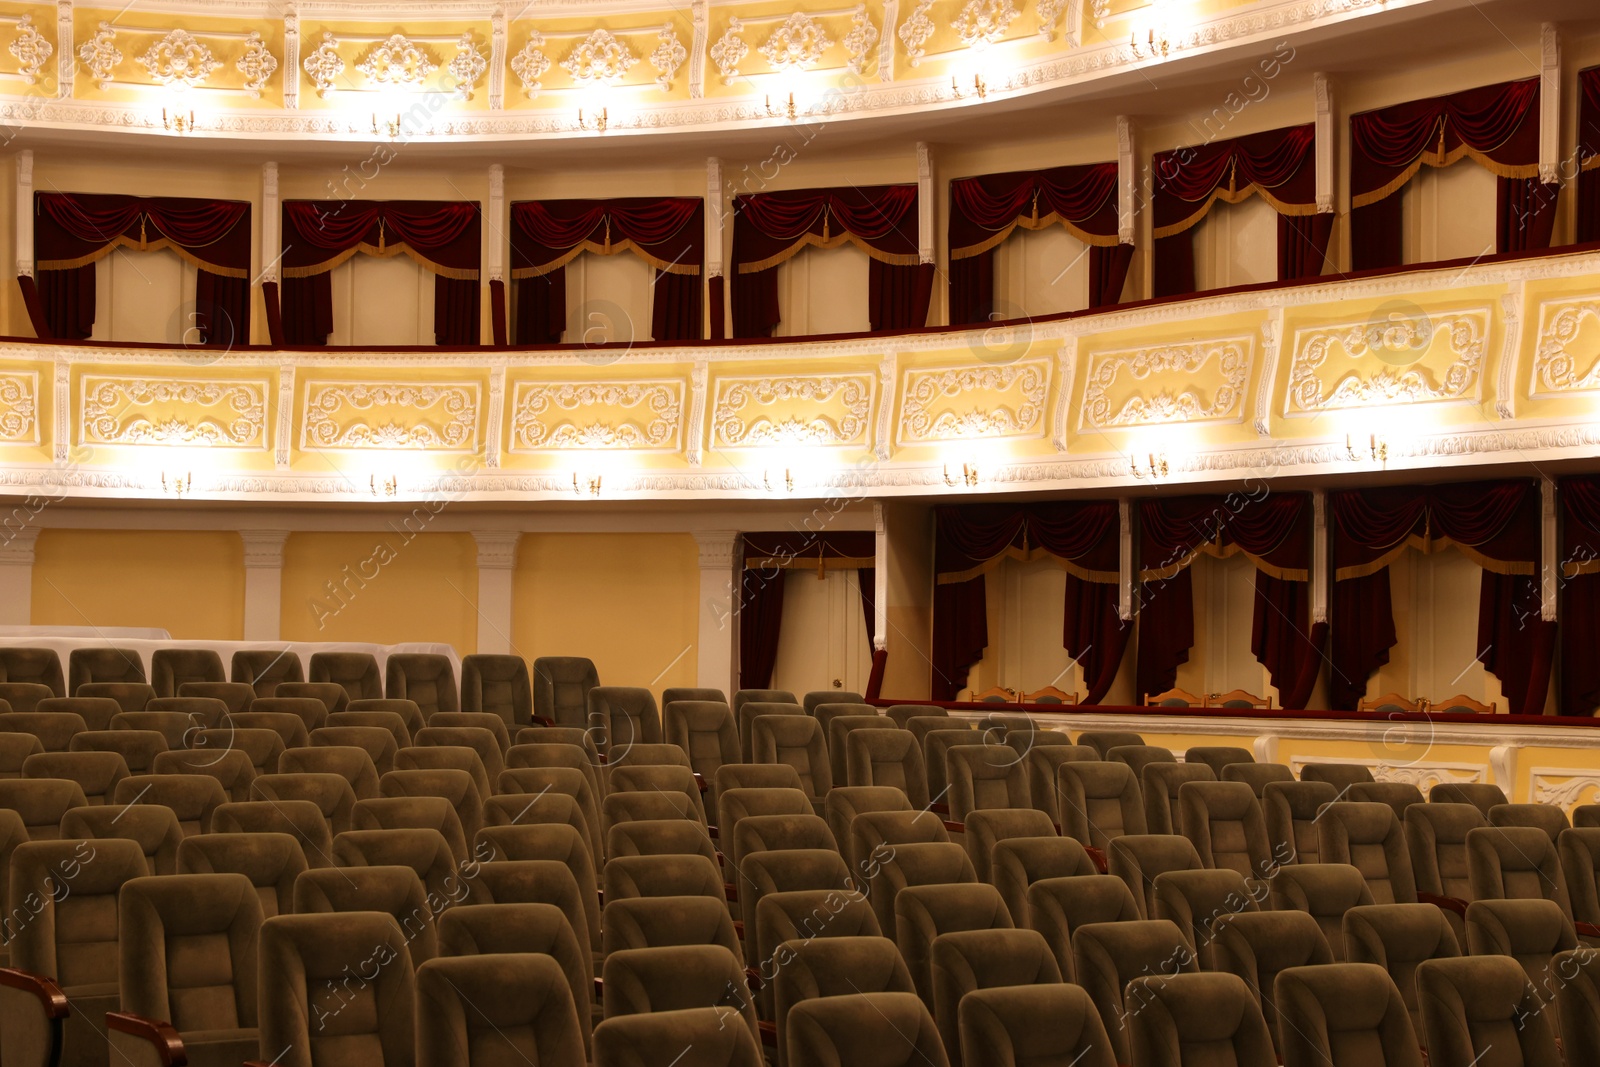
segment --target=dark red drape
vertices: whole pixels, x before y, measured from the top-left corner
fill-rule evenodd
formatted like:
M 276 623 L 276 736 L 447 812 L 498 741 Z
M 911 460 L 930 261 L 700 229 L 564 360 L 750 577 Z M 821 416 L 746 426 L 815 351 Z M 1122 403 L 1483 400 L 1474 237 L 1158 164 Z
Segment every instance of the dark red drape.
M 1130 244 L 1119 244 L 1112 246 L 1095 246 L 1090 249 L 1089 263 L 1090 269 L 1090 308 L 1110 307 L 1119 304 L 1133 256 L 1134 246 Z
M 329 271 L 355 249 L 383 255 L 400 246 L 436 274 L 474 280 L 478 278 L 481 241 L 481 215 L 478 203 L 459 201 L 287 201 L 283 205 L 283 266 L 286 276 L 303 276 Z
M 1600 66 L 1579 71 L 1579 120 L 1577 157 L 1581 168 L 1577 182 L 1577 241 L 1581 244 L 1600 240 Z
M 874 605 L 875 587 L 875 568 L 866 567 L 857 569 L 857 580 L 862 606 L 866 632 L 869 646 L 875 646 L 876 622 Z
M 769 689 L 777 655 L 781 630 L 782 610 L 787 570 L 744 569 L 741 573 L 739 621 L 739 685 L 741 689 Z
M 870 329 L 876 332 L 911 329 L 926 326 L 935 265 L 931 263 L 909 266 L 896 266 L 874 259 L 869 262 L 868 297 Z
M 1540 563 L 1539 489 L 1534 481 L 1512 481 L 1344 491 L 1329 493 L 1329 546 L 1334 573 L 1331 701 L 1335 708 L 1351 710 L 1364 694 L 1369 676 L 1385 661 L 1396 639 L 1390 604 L 1388 562 L 1408 546 L 1427 548 L 1434 540 L 1447 539 L 1485 568 L 1480 604 L 1478 659 L 1501 680 L 1512 714 L 1537 714 L 1543 709 L 1554 639 L 1554 628 L 1540 618 L 1536 580 Z
M 948 316 L 950 325 L 962 325 L 988 322 L 995 318 L 994 297 L 994 250 L 990 249 L 962 259 L 951 261 L 948 268 Z
M 985 572 L 1006 556 L 1027 559 L 1044 553 L 1066 562 L 1069 574 L 1065 612 L 1064 647 L 1082 662 L 1092 698 L 1101 698 L 1115 676 L 1128 631 L 1115 610 L 1119 560 L 1117 504 L 1113 501 L 1072 501 L 1023 506 L 1007 504 L 936 507 L 935 567 L 936 575 L 931 682 L 934 700 L 950 700 L 966 685 L 969 668 L 981 659 L 987 642 Z M 1100 596 L 1074 587 L 1073 577 L 1085 584 L 1103 584 L 1112 590 L 1109 614 Z
M 520 290 L 540 278 L 564 273 L 565 264 L 581 253 L 612 254 L 626 251 L 639 256 L 655 268 L 651 337 L 656 340 L 698 340 L 704 337 L 701 294 L 704 259 L 704 205 L 702 199 L 669 197 L 516 202 L 511 205 L 512 229 L 511 240 L 513 276 Z M 541 296 L 529 296 L 529 300 L 547 300 L 553 290 L 547 287 Z M 564 305 L 555 315 L 553 321 L 565 322 Z M 519 340 L 519 343 L 555 343 L 547 340 Z M 547 324 L 539 331 L 548 337 Z M 544 322 L 552 321 L 547 308 Z
M 1355 269 L 1374 269 L 1401 265 L 1400 208 L 1397 202 L 1384 212 L 1372 208 L 1393 197 L 1423 164 L 1441 168 L 1469 156 L 1501 177 L 1501 252 L 1549 246 L 1548 227 L 1553 220 L 1554 190 L 1532 196 L 1527 190 L 1507 189 L 1506 181 L 1535 179 L 1539 171 L 1539 78 L 1480 87 L 1445 96 L 1399 104 L 1351 117 L 1352 252 Z
M 1280 215 L 1278 219 L 1278 281 L 1290 281 L 1321 276 L 1327 264 L 1327 251 L 1335 217 L 1330 211 L 1307 216 Z
M 1190 229 L 1169 237 L 1155 239 L 1153 243 L 1152 272 L 1152 295 L 1157 298 L 1179 296 L 1194 292 L 1197 285 L 1196 281 L 1193 248 L 1194 231 Z
M 285 344 L 293 346 L 324 346 L 333 327 L 331 275 L 326 272 L 305 277 L 284 277 L 281 282 L 280 295 L 280 312 Z
M 546 345 L 560 343 L 566 326 L 566 297 L 565 270 L 516 281 L 514 290 L 516 311 L 513 334 L 514 343 L 518 345 Z
M 86 339 L 93 330 L 95 297 L 95 261 L 119 246 L 139 250 L 170 247 L 198 268 L 193 316 L 185 324 L 184 343 L 228 346 L 249 342 L 250 203 L 192 198 L 42 192 L 35 194 L 34 248 L 41 305 L 50 331 L 60 339 Z
M 762 193 L 737 196 L 734 201 L 733 272 L 734 333 L 736 337 L 766 337 L 782 318 L 777 299 L 776 267 L 808 244 L 829 247 L 848 241 L 858 244 L 877 263 L 894 267 L 917 268 L 920 264 L 916 185 L 903 185 Z M 928 294 L 922 291 L 902 303 L 903 314 L 912 319 L 920 305 L 925 322 Z M 915 285 L 931 289 L 932 271 L 918 271 Z M 889 282 L 888 289 L 912 291 L 910 283 Z
M 856 570 L 867 623 L 869 643 L 873 633 L 872 591 L 876 535 L 863 531 L 841 531 L 822 533 L 800 530 L 748 533 L 742 536 L 742 564 L 739 611 L 740 641 L 740 689 L 769 688 L 778 652 L 782 620 L 783 588 L 790 570 L 804 573 L 814 567 L 819 575 L 842 567 Z
M 1236 547 L 1251 556 L 1257 567 L 1251 650 L 1269 671 L 1284 707 L 1301 707 L 1309 697 L 1321 659 L 1321 644 L 1312 628 L 1309 609 L 1311 530 L 1311 504 L 1308 494 L 1284 492 L 1267 495 L 1241 492 L 1224 496 L 1199 496 L 1148 500 L 1140 502 L 1141 597 L 1138 644 L 1138 685 L 1142 698 L 1174 687 L 1178 665 L 1186 661 L 1194 639 L 1194 609 L 1189 565 L 1203 546 Z
M 479 344 L 481 319 L 480 294 L 481 288 L 476 280 L 464 280 L 435 275 L 435 297 L 434 320 L 435 344 L 442 346 L 466 346 Z
M 1595 654 L 1600 641 L 1600 476 L 1584 475 L 1561 479 L 1558 490 L 1561 517 L 1560 672 L 1560 710 L 1563 715 L 1590 716 L 1600 705 L 1600 655 Z
M 1560 189 L 1560 183 L 1545 184 L 1536 178 L 1499 178 L 1497 185 L 1497 251 L 1502 253 L 1547 250 L 1551 244 Z

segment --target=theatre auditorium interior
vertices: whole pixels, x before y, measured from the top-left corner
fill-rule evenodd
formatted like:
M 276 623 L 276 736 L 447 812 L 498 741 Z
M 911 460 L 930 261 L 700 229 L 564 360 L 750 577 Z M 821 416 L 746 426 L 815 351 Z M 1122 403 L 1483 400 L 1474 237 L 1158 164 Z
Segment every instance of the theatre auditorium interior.
M 0 1 L 0 1067 L 1600 1067 L 1600 0 L 43 0 Z

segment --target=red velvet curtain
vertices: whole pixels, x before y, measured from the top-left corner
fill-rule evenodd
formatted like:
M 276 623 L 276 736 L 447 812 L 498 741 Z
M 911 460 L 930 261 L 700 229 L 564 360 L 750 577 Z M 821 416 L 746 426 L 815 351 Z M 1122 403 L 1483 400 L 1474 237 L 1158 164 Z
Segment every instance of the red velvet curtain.
M 1121 303 L 1122 294 L 1133 256 L 1134 246 L 1130 244 L 1120 244 L 1107 247 L 1095 246 L 1090 249 L 1090 308 L 1110 307 Z
M 1577 242 L 1582 243 L 1600 241 L 1600 67 L 1593 67 L 1579 72 L 1579 101 L 1578 158 L 1581 167 L 1577 182 Z
M 48 331 L 60 339 L 86 339 L 93 330 L 95 297 L 95 261 L 119 247 L 141 250 L 171 248 L 197 268 L 194 314 L 186 341 L 225 346 L 249 342 L 250 203 L 192 198 L 36 192 L 34 248 L 39 292 Z
M 1595 654 L 1600 638 L 1600 475 L 1581 475 L 1560 480 L 1558 496 L 1561 511 L 1560 674 L 1560 710 L 1563 715 L 1591 716 L 1600 705 L 1600 655 Z
M 1396 195 L 1423 165 L 1444 167 L 1470 156 L 1500 177 L 1500 252 L 1548 247 L 1557 190 L 1537 186 L 1539 150 L 1539 78 L 1481 87 L 1446 96 L 1408 102 L 1351 117 L 1351 161 L 1353 266 L 1358 270 L 1401 265 L 1399 202 L 1380 212 L 1371 209 Z
M 1390 601 L 1388 563 L 1409 547 L 1428 548 L 1435 540 L 1446 539 L 1483 567 L 1477 658 L 1501 680 L 1512 714 L 1540 714 L 1545 700 L 1555 636 L 1553 626 L 1540 618 L 1536 583 L 1540 562 L 1539 489 L 1533 481 L 1520 480 L 1421 487 L 1341 491 L 1328 494 L 1330 555 L 1334 569 L 1331 701 L 1336 709 L 1353 709 L 1365 692 L 1368 677 L 1388 659 L 1388 649 L 1396 643 Z
M 848 241 L 862 248 L 874 262 L 890 267 L 920 268 L 916 185 L 903 185 L 762 193 L 737 196 L 734 203 L 733 270 L 733 312 L 735 337 L 767 337 L 782 318 L 777 298 L 776 267 L 806 246 L 832 247 Z M 914 278 L 879 274 L 876 290 L 883 296 L 873 305 L 874 329 L 897 329 L 925 322 L 933 272 L 918 270 Z M 909 293 L 909 297 L 895 298 L 894 293 Z M 915 318 L 920 306 L 921 320 Z
M 739 611 L 740 645 L 739 685 L 743 689 L 769 688 L 779 648 L 785 583 L 790 570 L 811 571 L 823 576 L 828 569 L 856 569 L 871 644 L 873 633 L 871 598 L 876 541 L 874 533 L 862 531 L 813 533 L 806 530 L 743 534 Z
M 565 265 L 583 251 L 600 254 L 633 253 L 655 268 L 651 333 L 653 340 L 698 340 L 704 338 L 701 295 L 704 260 L 704 204 L 702 199 L 665 197 L 515 202 L 511 206 L 512 274 L 519 289 L 530 287 L 541 294 L 528 299 L 547 302 L 555 286 L 538 287 L 537 279 L 564 274 Z M 535 333 L 548 337 L 550 311 L 547 307 Z M 560 339 L 558 329 L 554 340 L 532 339 L 518 343 L 554 343 Z M 553 317 L 555 322 L 565 322 L 565 306 Z M 563 301 L 565 283 L 559 283 Z
M 989 321 L 993 304 L 992 252 L 1017 226 L 1038 230 L 1058 224 L 1094 248 L 1118 248 L 1117 164 L 1111 162 L 958 179 L 951 182 L 951 216 L 948 228 L 951 266 L 949 278 L 951 325 Z M 1091 279 L 1091 308 L 1115 302 L 1122 285 L 1117 284 L 1111 300 L 1100 299 L 1112 282 L 1108 276 L 1097 285 Z M 1115 267 L 1118 256 L 1101 265 Z
M 966 685 L 969 668 L 981 659 L 987 643 L 985 573 L 1007 556 L 1025 560 L 1047 555 L 1064 561 L 1069 577 L 1065 610 L 1064 648 L 1079 659 L 1091 684 L 1088 703 L 1099 702 L 1115 676 L 1127 638 L 1127 628 L 1115 611 L 1119 563 L 1117 503 L 1113 501 L 1063 501 L 1030 505 L 988 504 L 936 508 L 935 581 L 931 686 L 935 700 L 951 700 Z M 1074 587 L 1074 577 L 1084 584 L 1104 584 L 1113 591 L 1108 615 L 1103 598 Z
M 1284 708 L 1302 707 L 1309 698 L 1322 657 L 1320 636 L 1311 625 L 1309 607 L 1311 531 L 1311 506 L 1308 494 L 1287 492 L 1264 495 L 1245 493 L 1146 500 L 1140 503 L 1141 598 L 1138 645 L 1138 686 L 1142 698 L 1174 687 L 1178 665 L 1186 662 L 1194 637 L 1194 611 L 1190 563 L 1207 546 L 1241 549 L 1257 563 L 1256 590 L 1252 628 L 1252 651 L 1269 671 Z
M 560 343 L 566 326 L 566 299 L 565 270 L 559 270 L 536 277 L 522 279 L 515 283 L 515 316 L 513 339 L 515 345 L 551 345 Z
M 479 343 L 481 212 L 478 203 L 446 201 L 287 201 L 283 203 L 282 316 L 286 343 L 301 345 L 322 345 L 333 328 L 330 271 L 355 253 L 378 255 L 407 254 L 436 276 L 434 336 L 438 345 L 470 345 Z
M 1319 274 L 1331 229 L 1331 214 L 1325 222 L 1317 221 L 1314 124 L 1307 124 L 1155 154 L 1152 164 L 1156 182 L 1152 202 L 1154 214 L 1154 295 L 1173 296 L 1194 292 L 1193 230 L 1218 200 L 1236 204 L 1253 194 L 1263 196 L 1279 214 L 1279 280 L 1290 280 Z
M 933 263 L 904 266 L 891 265 L 874 259 L 869 262 L 868 292 L 869 324 L 873 332 L 904 330 L 926 326 L 934 272 Z

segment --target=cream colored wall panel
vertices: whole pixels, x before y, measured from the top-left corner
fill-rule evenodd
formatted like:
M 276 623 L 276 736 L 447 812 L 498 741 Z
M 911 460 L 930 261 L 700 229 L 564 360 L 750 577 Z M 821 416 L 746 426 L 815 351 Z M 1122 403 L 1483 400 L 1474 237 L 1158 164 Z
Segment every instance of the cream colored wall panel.
M 1235 205 L 1217 201 L 1207 216 L 1193 228 L 1195 284 L 1200 291 L 1277 281 L 1277 235 L 1278 215 L 1273 206 L 1257 195 Z
M 39 415 L 40 393 L 40 373 L 36 370 L 16 370 L 0 367 L 0 444 L 15 444 L 36 445 L 41 442 L 41 425 Z
M 869 256 L 854 245 L 846 244 L 832 249 L 808 247 L 778 266 L 779 307 L 782 320 L 774 331 L 774 336 L 804 336 L 867 331 L 870 327 L 868 301 Z
M 1497 176 L 1468 158 L 1448 168 L 1423 167 L 1398 195 L 1402 196 L 1403 256 L 1406 264 L 1465 259 L 1494 254 L 1497 250 L 1496 224 Z
M 1001 320 L 1034 317 L 1086 309 L 1089 297 L 1089 247 L 1059 225 L 1036 231 L 1018 228 L 994 250 L 994 319 Z
M 1368 682 L 1367 697 L 1377 697 L 1392 691 L 1411 699 L 1423 698 L 1438 701 L 1460 693 L 1484 702 L 1495 702 L 1502 712 L 1507 708 L 1497 679 L 1477 661 L 1478 610 L 1482 570 L 1454 548 L 1426 555 L 1416 551 L 1407 551 L 1390 566 L 1391 598 L 1398 644 L 1390 650 L 1388 663 L 1381 665 Z
M 679 451 L 682 447 L 685 383 L 681 378 L 637 381 L 543 381 L 519 380 L 514 385 L 511 401 L 511 452 L 536 452 L 543 449 L 621 449 L 651 451 Z
M 1179 665 L 1175 685 L 1200 696 L 1240 689 L 1256 694 L 1278 696 L 1267 672 L 1250 650 L 1254 616 L 1255 565 L 1242 554 L 1222 559 L 1202 554 L 1190 566 L 1193 589 L 1195 642 L 1185 663 Z
M 217 379 L 198 375 L 178 376 L 120 375 L 85 373 L 79 377 L 80 445 L 177 445 L 256 450 L 269 448 L 269 400 L 274 384 L 268 376 L 250 380 Z
M 1144 348 L 1091 352 L 1078 423 L 1080 432 L 1175 423 L 1240 423 L 1244 418 L 1248 383 L 1254 359 L 1256 339 L 1248 335 Z
M 478 382 L 434 382 L 359 380 L 314 380 L 305 385 L 300 442 L 301 450 L 422 449 L 451 452 L 476 452 L 479 446 L 482 389 Z
M 590 345 L 644 341 L 651 339 L 654 268 L 636 255 L 624 252 L 607 256 L 583 253 L 566 266 L 567 325 L 562 337 L 563 342 Z
M 712 440 L 715 446 L 734 448 L 785 446 L 865 446 L 869 441 L 876 380 L 875 373 L 716 377 L 713 386 Z
M 198 338 L 194 299 L 196 268 L 168 248 L 143 252 L 118 249 L 96 261 L 96 311 L 91 340 L 196 345 Z
M 799 694 L 806 692 L 836 688 L 862 693 L 871 669 L 871 646 L 867 638 L 857 570 L 828 571 L 820 582 L 814 572 L 791 570 L 780 573 L 785 584 L 782 623 L 771 687 Z
M 377 347 L 400 345 L 432 345 L 435 339 L 433 326 L 435 276 L 405 254 L 382 257 L 355 255 L 332 271 L 334 327 L 328 343 L 335 345 L 367 345 Z
M 1044 433 L 1045 403 L 1052 377 L 1052 363 L 1041 359 L 1027 359 L 1004 365 L 972 365 L 938 368 L 918 368 L 907 371 L 903 380 L 900 418 L 896 436 L 897 444 L 906 445 L 966 439 L 1040 438 Z
M 993 640 L 985 658 L 998 657 L 1000 683 L 1020 693 L 1034 692 L 1050 685 L 1069 693 L 1082 693 L 1082 671 L 1062 644 L 1066 572 L 1052 560 L 1040 560 L 1028 563 L 1008 559 L 999 567 L 1000 583 L 989 583 L 989 588 L 1000 586 L 1003 598 L 998 642 Z
M 1539 302 L 1537 309 L 1537 330 L 1528 395 L 1536 399 L 1548 399 L 1567 395 L 1592 393 L 1600 389 L 1600 291 L 1568 299 L 1548 299 Z

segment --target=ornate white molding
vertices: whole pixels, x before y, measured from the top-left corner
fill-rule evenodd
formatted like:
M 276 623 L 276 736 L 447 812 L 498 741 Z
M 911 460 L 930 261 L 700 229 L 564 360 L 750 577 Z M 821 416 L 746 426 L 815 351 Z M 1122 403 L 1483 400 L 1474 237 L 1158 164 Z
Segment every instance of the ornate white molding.
M 795 12 L 777 26 L 757 51 L 777 70 L 805 70 L 815 65 L 833 44 L 819 21 L 802 12 Z
M 1041 436 L 1043 432 L 1043 409 L 1051 378 L 1051 364 L 1045 359 L 1028 359 L 1009 364 L 914 369 L 906 372 L 896 442 L 901 445 L 972 438 L 1009 438 Z
M 890 351 L 879 359 L 879 388 L 884 399 L 879 405 L 878 422 L 875 434 L 874 454 L 879 461 L 888 461 L 892 453 L 892 420 L 894 412 L 894 388 L 897 375 L 898 354 Z
M 1585 800 L 1585 792 L 1591 793 L 1586 802 L 1593 803 L 1600 799 L 1593 792 L 1600 792 L 1600 774 L 1590 768 L 1540 766 L 1531 768 L 1529 785 L 1531 802 L 1556 806 L 1568 811 Z
M 1600 293 L 1567 300 L 1548 300 L 1540 303 L 1539 322 L 1528 396 L 1538 399 L 1589 392 L 1600 388 L 1600 359 L 1589 353 L 1582 354 L 1590 360 L 1588 367 L 1580 367 L 1579 354 L 1571 351 L 1586 320 L 1594 320 L 1591 330 L 1600 326 Z
M 38 371 L 0 371 L 0 444 L 39 444 L 41 440 L 38 413 L 40 398 L 40 376 Z
M 1284 415 L 1305 416 L 1334 410 L 1390 403 L 1422 403 L 1479 400 L 1491 311 L 1484 307 L 1428 313 L 1420 310 L 1397 318 L 1340 323 L 1296 331 Z M 1438 376 L 1419 364 L 1438 335 L 1448 337 L 1454 359 Z M 1353 364 L 1370 356 L 1385 364 L 1385 368 L 1363 375 Z M 1328 365 L 1335 350 L 1342 352 L 1345 363 Z
M 967 0 L 951 25 L 964 44 L 970 47 L 981 42 L 991 45 L 1004 37 L 1010 25 L 1020 14 L 1012 0 Z
M 1313 77 L 1313 93 L 1316 112 L 1315 129 L 1316 204 L 1319 213 L 1335 212 L 1336 151 L 1337 139 L 1334 126 L 1333 91 L 1328 75 L 1318 71 Z
M 498 111 L 504 109 L 506 57 L 508 28 L 505 10 L 503 4 L 495 4 L 491 18 L 491 27 L 489 69 L 489 105 L 491 110 Z
M 698 531 L 693 534 L 698 548 L 698 565 L 701 570 L 729 570 L 742 561 L 742 537 L 737 531 Z
M 703 357 L 696 360 L 691 371 L 691 404 L 688 431 L 687 461 L 692 468 L 700 466 L 703 459 L 703 444 L 706 439 L 705 420 L 708 403 L 709 377 L 709 365 Z
M 852 15 L 852 28 L 842 41 L 848 55 L 847 68 L 857 74 L 864 74 L 868 62 L 868 58 L 879 39 L 879 32 L 872 22 L 865 4 L 858 4 Z
M 54 47 L 34 24 L 30 13 L 19 18 L 17 25 L 17 37 L 8 44 L 8 52 L 19 61 L 19 73 L 27 85 L 35 85 L 43 75 L 45 65 L 54 53 Z
M 382 87 L 420 88 L 439 67 L 426 48 L 412 41 L 403 34 L 396 33 L 372 46 L 363 60 L 355 66 L 369 82 Z
M 926 142 L 917 142 L 916 147 L 918 175 L 918 210 L 919 264 L 934 264 L 936 247 L 934 165 L 931 149 Z
M 278 377 L 278 426 L 274 459 L 276 468 L 280 471 L 286 471 L 290 468 L 293 418 L 294 414 L 294 389 L 295 379 L 294 368 L 291 364 L 280 367 Z
M 1089 358 L 1089 374 L 1080 411 L 1079 427 L 1088 430 L 1161 424 L 1242 421 L 1244 390 L 1252 364 L 1253 338 L 1237 337 L 1185 344 L 1093 353 Z M 1192 380 L 1213 363 L 1221 381 L 1212 387 L 1209 401 L 1194 385 L 1168 384 L 1149 396 L 1131 395 L 1115 408 L 1109 394 L 1125 370 L 1134 381 L 1161 380 L 1173 383 Z
M 688 58 L 688 52 L 670 23 L 663 26 L 657 35 L 658 44 L 648 57 L 651 64 L 657 72 L 656 82 L 663 92 L 670 91 L 676 73 Z
M 285 109 L 291 111 L 299 108 L 300 37 L 298 9 L 296 3 L 290 2 L 285 5 L 283 17 L 284 35 L 284 63 L 283 96 Z
M 1068 338 L 1063 340 L 1057 356 L 1058 368 L 1057 402 L 1052 422 L 1053 428 L 1052 443 L 1058 452 L 1065 452 L 1068 447 L 1067 427 L 1070 422 L 1070 402 L 1075 385 L 1078 338 Z
M 1557 503 L 1557 487 L 1554 478 L 1547 474 L 1540 477 L 1541 497 L 1541 538 L 1540 542 L 1541 578 L 1540 588 L 1541 602 L 1541 619 L 1546 622 L 1557 622 L 1560 567 L 1558 547 L 1559 521 Z
M 73 0 L 57 0 L 56 6 L 57 18 L 57 99 L 68 100 L 73 96 L 76 70 L 76 50 L 74 46 L 74 23 Z
M 1497 415 L 1504 419 L 1515 419 L 1515 371 L 1523 340 L 1523 309 L 1526 296 L 1526 283 L 1522 283 L 1512 292 L 1501 294 L 1503 345 L 1496 391 L 1495 406 Z
M 80 46 L 77 53 L 79 58 L 100 90 L 104 91 L 110 88 L 114 75 L 114 69 L 123 59 L 123 55 L 115 44 L 115 29 L 110 22 L 101 21 L 94 35 Z
M 738 66 L 750 52 L 749 46 L 739 34 L 744 24 L 736 17 L 730 17 L 723 35 L 709 49 L 710 58 L 715 62 L 725 84 L 733 84 L 739 73 Z
M 1285 327 L 1285 314 L 1281 308 L 1276 314 L 1261 324 L 1262 358 L 1258 379 L 1254 421 L 1255 428 L 1259 436 L 1266 437 L 1271 436 L 1271 403 L 1280 356 L 1280 345 Z
M 522 535 L 521 531 L 473 531 L 472 535 L 477 547 L 477 566 L 479 570 L 509 571 L 514 570 L 517 550 Z
M 936 30 L 931 15 L 933 0 L 917 0 L 916 6 L 908 17 L 899 27 L 897 33 L 906 51 L 909 66 L 916 69 L 927 54 L 925 45 Z
M 638 60 L 626 42 L 616 37 L 608 30 L 596 29 L 570 51 L 560 64 L 577 84 L 614 84 L 622 80 Z
M 704 95 L 705 65 L 708 44 L 709 0 L 691 0 L 691 9 L 693 36 L 690 53 L 689 95 L 691 100 L 701 99 Z
M 85 374 L 81 380 L 80 442 L 89 445 L 202 445 L 215 448 L 267 449 L 267 384 L 263 382 L 137 377 L 119 377 Z
M 34 273 L 33 242 L 34 184 L 33 172 L 34 158 L 32 149 L 23 149 L 16 156 L 15 222 L 15 268 L 18 276 L 32 277 Z
M 489 62 L 479 51 L 472 34 L 469 30 L 463 33 L 456 45 L 456 52 L 446 68 L 454 85 L 454 91 L 459 98 L 465 100 L 471 98 L 477 83 L 488 71 Z
M 879 80 L 884 83 L 893 82 L 895 73 L 895 42 L 897 34 L 899 5 L 898 0 L 883 0 L 882 9 L 882 29 L 878 47 Z
M 1540 182 L 1550 184 L 1560 181 L 1562 88 L 1561 81 L 1561 39 L 1559 27 L 1553 23 L 1543 23 L 1541 30 L 1540 141 L 1539 157 Z
M 150 46 L 137 60 L 155 83 L 174 89 L 188 88 L 203 84 L 222 64 L 207 46 L 184 29 L 174 29 Z M 255 95 L 259 96 L 259 85 Z
M 525 94 L 530 98 L 536 98 L 542 89 L 541 77 L 550 69 L 552 63 L 548 56 L 542 49 L 545 43 L 544 35 L 533 29 L 523 48 L 510 62 L 510 67 L 521 83 Z
M 481 389 L 477 383 L 362 382 L 321 380 L 307 383 L 302 418 L 301 449 L 425 449 L 449 452 L 477 452 Z M 405 422 L 400 419 L 401 412 L 411 416 Z
M 258 99 L 272 75 L 278 68 L 278 61 L 266 46 L 259 32 L 252 30 L 247 37 L 244 50 L 236 61 L 235 67 L 245 77 L 244 92 L 253 99 Z
M 1313 514 L 1312 623 L 1328 623 L 1328 559 L 1327 496 L 1325 489 L 1315 487 L 1312 491 Z
M 551 449 L 626 449 L 632 451 L 678 451 L 681 447 L 684 384 L 680 379 L 640 381 L 540 382 L 518 381 L 512 395 L 511 451 L 515 453 Z
M 1116 119 L 1118 146 L 1118 187 L 1119 243 L 1129 245 L 1134 244 L 1137 207 L 1137 179 L 1135 154 L 1135 132 L 1132 118 L 1120 114 Z
M 303 61 L 303 68 L 315 87 L 319 97 L 326 99 L 336 91 L 338 77 L 345 71 L 345 62 L 337 51 L 338 41 L 332 32 L 324 30 L 319 45 Z
M 281 570 L 283 562 L 284 546 L 290 531 L 282 529 L 271 529 L 265 530 L 248 529 L 238 531 L 243 544 L 243 566 L 247 569 L 258 569 Z
M 1133 501 L 1127 497 L 1121 497 L 1118 502 L 1119 534 L 1119 583 L 1118 616 L 1124 622 L 1131 622 L 1135 617 L 1135 603 L 1134 590 L 1135 580 L 1133 531 Z
M 713 442 L 722 447 L 737 448 L 792 445 L 833 446 L 864 444 L 870 431 L 870 418 L 874 397 L 874 376 L 870 373 L 852 374 L 717 378 L 712 423 Z M 787 409 L 785 414 L 769 414 L 773 408 Z

